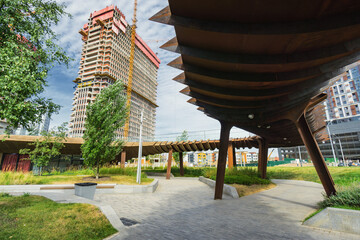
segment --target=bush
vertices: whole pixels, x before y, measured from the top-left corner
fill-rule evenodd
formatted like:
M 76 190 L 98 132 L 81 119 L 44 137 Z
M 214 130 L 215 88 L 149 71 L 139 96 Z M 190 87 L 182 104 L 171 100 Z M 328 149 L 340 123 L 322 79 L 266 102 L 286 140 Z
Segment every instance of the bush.
M 134 168 L 131 167 L 121 168 L 117 166 L 113 166 L 115 167 L 111 167 L 101 168 L 100 171 L 100 175 L 104 175 L 108 174 L 113 175 L 119 175 L 132 176 L 136 176 L 137 174 L 137 168 L 134 167 Z M 142 170 L 141 178 L 147 178 L 147 176 L 144 172 L 144 170 Z
M 39 184 L 43 183 L 38 179 L 32 175 L 32 173 L 12 172 L 0 172 L 0 185 L 16 185 L 23 184 Z
M 333 207 L 341 206 L 350 207 L 360 208 L 360 186 L 352 186 L 350 187 L 343 188 L 343 189 L 338 191 L 336 195 L 331 195 L 333 196 L 328 197 L 324 195 L 324 200 L 318 203 L 318 204 L 320 208 Z
M 204 176 L 206 170 L 207 171 L 209 169 L 213 169 L 217 170 L 214 168 L 202 168 L 188 167 L 184 167 L 184 176 L 187 177 L 195 177 Z M 142 171 L 147 172 L 151 172 L 164 173 L 168 170 L 166 168 L 164 169 L 161 167 L 157 167 L 154 169 L 146 169 Z M 171 169 L 171 173 L 176 177 L 180 177 L 180 168 L 178 167 L 172 167 Z
M 255 168 L 241 168 L 239 169 L 234 168 L 230 169 L 226 169 L 224 181 L 224 183 L 229 184 L 240 184 L 245 185 L 262 184 L 264 185 L 272 183 L 269 179 L 262 179 Z M 206 169 L 208 170 L 204 171 L 204 176 L 213 180 L 216 180 L 216 169 Z
M 4 192 L 0 193 L 0 198 L 12 197 L 13 196 L 8 193 L 2 193 Z

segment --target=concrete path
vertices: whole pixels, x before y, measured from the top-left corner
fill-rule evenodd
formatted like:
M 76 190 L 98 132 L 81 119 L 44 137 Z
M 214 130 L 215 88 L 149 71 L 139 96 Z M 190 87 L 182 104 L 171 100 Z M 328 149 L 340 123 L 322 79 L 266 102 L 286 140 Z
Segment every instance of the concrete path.
M 322 185 L 310 182 L 286 180 L 274 180 L 278 187 L 265 191 L 237 199 L 224 195 L 223 200 L 213 201 L 214 190 L 195 178 L 177 178 L 169 180 L 158 178 L 160 180 L 158 190 L 154 193 L 132 194 L 95 194 L 94 201 L 84 201 L 77 197 L 73 197 L 65 193 L 48 193 L 42 192 L 41 195 L 48 197 L 59 202 L 88 202 L 103 208 L 111 206 L 111 218 L 126 218 L 140 222 L 130 227 L 118 226 L 119 233 L 111 238 L 111 240 L 126 239 L 197 239 L 275 239 L 299 239 L 304 240 L 337 239 L 359 239 L 359 235 L 353 235 L 337 232 L 321 230 L 301 225 L 301 221 L 309 214 L 315 210 L 316 202 L 321 201 Z
M 154 194 L 131 195 L 99 195 L 94 199 L 113 206 L 119 217 L 124 217 L 141 222 L 131 227 L 127 227 L 111 240 L 124 239 L 246 239 L 317 239 L 359 239 L 359 236 L 319 230 L 301 225 L 301 221 L 315 209 L 316 203 L 322 199 L 321 193 L 323 190 L 320 184 L 302 181 L 274 180 L 278 187 L 260 193 L 238 199 L 233 199 L 225 195 L 222 201 L 213 201 L 214 190 L 194 178 L 178 178 L 170 180 L 160 179 L 158 190 Z

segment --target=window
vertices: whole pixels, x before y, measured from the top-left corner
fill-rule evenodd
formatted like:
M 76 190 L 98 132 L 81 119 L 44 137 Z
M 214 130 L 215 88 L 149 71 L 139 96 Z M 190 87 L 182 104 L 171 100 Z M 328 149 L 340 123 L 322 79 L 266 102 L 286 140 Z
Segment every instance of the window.
M 344 94 L 342 97 L 341 95 L 341 98 L 343 105 L 346 104 L 347 104 L 347 102 Z
M 340 98 L 338 97 L 336 97 L 336 102 L 338 106 L 341 105 Z

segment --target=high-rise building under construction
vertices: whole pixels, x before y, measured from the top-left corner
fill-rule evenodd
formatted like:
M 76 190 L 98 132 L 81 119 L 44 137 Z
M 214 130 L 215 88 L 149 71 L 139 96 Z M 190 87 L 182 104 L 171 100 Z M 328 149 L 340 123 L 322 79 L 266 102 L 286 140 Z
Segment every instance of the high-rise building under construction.
M 102 89 L 119 80 L 123 82 L 126 89 L 128 86 L 128 81 L 130 50 L 131 46 L 131 27 L 127 22 L 121 11 L 115 6 L 110 6 L 101 10 L 91 13 L 88 21 L 79 32 L 82 36 L 83 44 L 79 70 L 79 76 L 74 81 L 77 85 L 76 87 L 70 123 L 70 137 L 82 137 L 85 130 L 84 126 L 86 115 L 86 107 L 90 102 L 94 101 L 97 95 Z M 133 76 L 132 84 L 128 139 L 130 141 L 137 140 L 139 136 L 140 122 L 140 114 L 142 109 L 144 110 L 143 135 L 143 140 L 152 140 L 154 136 L 155 130 L 157 75 L 157 71 L 159 67 L 160 61 L 156 55 L 138 35 L 136 35 L 135 42 L 135 52 Z M 118 133 L 118 137 L 124 137 L 124 131 L 122 128 Z M 125 90 L 124 92 L 118 94 L 126 94 Z

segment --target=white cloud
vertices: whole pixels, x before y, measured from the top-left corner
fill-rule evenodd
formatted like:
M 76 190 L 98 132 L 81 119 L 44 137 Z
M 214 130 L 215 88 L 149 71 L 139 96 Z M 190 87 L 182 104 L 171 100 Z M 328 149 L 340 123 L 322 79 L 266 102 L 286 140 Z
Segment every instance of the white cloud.
M 137 32 L 149 45 L 153 51 L 157 53 L 162 62 L 158 74 L 158 95 L 157 102 L 159 106 L 157 110 L 157 115 L 156 134 L 160 137 L 172 137 L 177 135 L 169 133 L 179 133 L 185 130 L 189 131 L 194 137 L 204 138 L 218 138 L 220 125 L 217 121 L 208 117 L 196 109 L 194 105 L 187 103 L 188 97 L 178 92 L 186 86 L 171 80 L 176 76 L 182 72 L 166 65 L 179 55 L 157 48 L 161 45 L 175 36 L 173 27 L 147 20 L 168 5 L 168 0 L 138 0 L 137 24 Z M 72 19 L 63 19 L 58 26 L 54 26 L 54 30 L 59 36 L 59 43 L 74 60 L 69 69 L 62 67 L 58 67 L 51 71 L 51 75 L 49 78 L 49 86 L 46 90 L 45 95 L 53 98 L 55 102 L 63 106 L 59 115 L 53 116 L 52 126 L 58 125 L 65 121 L 69 121 L 71 112 L 73 92 L 73 81 L 77 76 L 82 43 L 80 35 L 78 32 L 87 21 L 91 12 L 101 9 L 112 4 L 116 4 L 123 13 L 130 24 L 133 14 L 133 1 L 118 1 L 109 0 L 105 1 L 91 0 L 66 0 L 64 1 L 58 0 L 58 2 L 64 2 L 67 6 L 67 11 L 72 15 Z M 235 128 L 232 132 L 232 137 L 241 137 L 250 135 L 246 132 Z M 157 42 L 153 40 L 161 40 Z

